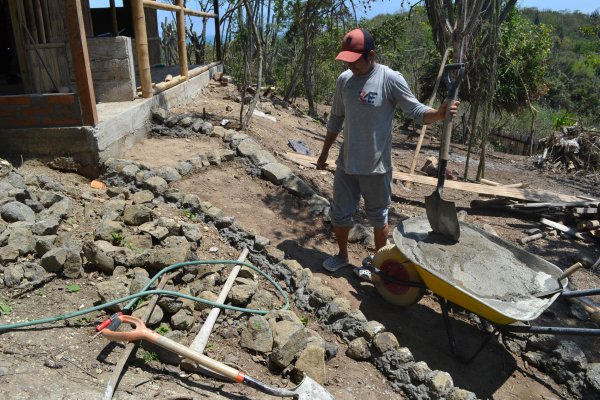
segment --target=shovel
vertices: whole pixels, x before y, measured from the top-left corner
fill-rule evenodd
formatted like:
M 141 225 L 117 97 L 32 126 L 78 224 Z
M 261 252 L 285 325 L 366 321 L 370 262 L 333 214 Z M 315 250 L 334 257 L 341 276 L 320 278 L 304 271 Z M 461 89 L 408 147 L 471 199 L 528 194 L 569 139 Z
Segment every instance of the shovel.
M 193 360 L 205 367 L 232 380 L 252 387 L 264 393 L 279 397 L 287 397 L 299 400 L 334 400 L 333 396 L 314 380 L 306 376 L 299 385 L 291 389 L 276 388 L 268 385 L 251 377 L 244 373 L 208 357 L 172 340 L 162 336 L 156 332 L 147 328 L 141 319 L 131 316 L 123 315 L 118 317 L 122 322 L 134 326 L 134 330 L 123 332 L 117 331 L 113 331 L 108 328 L 102 331 L 103 335 L 108 339 L 112 341 L 130 341 L 145 340 L 180 355 Z
M 442 199 L 443 190 L 448 159 L 452 127 L 452 117 L 450 113 L 450 103 L 458 98 L 458 88 L 464 76 L 464 63 L 458 64 L 447 64 L 444 70 L 444 80 L 448 88 L 447 107 L 440 149 L 440 158 L 438 170 L 438 179 L 437 186 L 434 192 L 425 198 L 425 204 L 428 221 L 433 231 L 449 238 L 456 242 L 460 236 L 460 228 L 455 205 L 453 202 Z M 450 76 L 451 71 L 455 76 L 454 80 Z

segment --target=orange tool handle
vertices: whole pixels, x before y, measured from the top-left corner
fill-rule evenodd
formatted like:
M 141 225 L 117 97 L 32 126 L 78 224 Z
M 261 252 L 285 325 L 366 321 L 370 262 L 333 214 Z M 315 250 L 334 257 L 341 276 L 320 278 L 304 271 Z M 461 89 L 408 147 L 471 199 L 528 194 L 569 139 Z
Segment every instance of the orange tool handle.
M 102 333 L 106 338 L 112 341 L 130 341 L 145 340 L 155 344 L 182 356 L 189 358 L 217 373 L 218 373 L 234 381 L 243 382 L 246 375 L 244 373 L 202 354 L 192 350 L 188 347 L 160 335 L 156 332 L 147 328 L 141 319 L 132 316 L 123 315 L 116 317 L 122 322 L 134 326 L 134 329 L 126 332 L 114 331 L 109 328 L 104 329 Z

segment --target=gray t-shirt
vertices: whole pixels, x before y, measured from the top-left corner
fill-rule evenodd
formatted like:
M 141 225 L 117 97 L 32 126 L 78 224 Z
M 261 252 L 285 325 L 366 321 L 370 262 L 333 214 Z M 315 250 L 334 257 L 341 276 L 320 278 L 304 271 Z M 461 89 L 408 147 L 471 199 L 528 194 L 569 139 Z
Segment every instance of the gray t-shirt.
M 417 123 L 422 124 L 424 113 L 430 109 L 415 98 L 402 75 L 386 66 L 377 63 L 368 75 L 356 76 L 348 69 L 337 78 L 335 94 L 326 130 L 338 133 L 343 129 L 344 141 L 336 164 L 348 174 L 382 174 L 392 170 L 391 157 L 393 118 L 396 106 L 400 108 L 408 118 L 414 119 Z

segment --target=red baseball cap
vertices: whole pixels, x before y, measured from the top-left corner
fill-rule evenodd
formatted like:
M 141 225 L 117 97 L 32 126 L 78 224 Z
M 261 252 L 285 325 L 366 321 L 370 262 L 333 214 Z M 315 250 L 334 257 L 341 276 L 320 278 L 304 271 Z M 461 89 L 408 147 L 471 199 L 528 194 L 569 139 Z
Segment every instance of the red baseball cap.
M 335 59 L 338 60 L 351 63 L 356 61 L 364 54 L 375 49 L 375 43 L 373 38 L 369 32 L 363 29 L 354 29 L 345 35 L 342 41 L 342 50 Z

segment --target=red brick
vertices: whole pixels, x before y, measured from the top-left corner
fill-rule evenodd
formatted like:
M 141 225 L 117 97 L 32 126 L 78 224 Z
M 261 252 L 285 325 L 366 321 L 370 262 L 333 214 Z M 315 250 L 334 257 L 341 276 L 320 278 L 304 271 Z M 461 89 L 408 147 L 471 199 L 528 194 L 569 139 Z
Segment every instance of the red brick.
M 29 96 L 19 95 L 15 96 L 0 96 L 0 105 L 27 105 L 31 104 L 31 100 Z
M 69 94 L 62 94 L 58 95 L 54 94 L 53 95 L 49 95 L 45 96 L 46 100 L 48 104 L 74 104 L 75 102 L 75 95 Z

